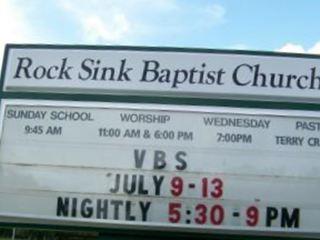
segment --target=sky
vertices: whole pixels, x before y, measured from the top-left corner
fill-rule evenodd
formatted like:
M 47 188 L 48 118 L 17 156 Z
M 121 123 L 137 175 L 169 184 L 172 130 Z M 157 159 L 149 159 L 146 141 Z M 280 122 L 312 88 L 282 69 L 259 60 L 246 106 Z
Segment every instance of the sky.
M 64 44 L 113 45 L 193 47 L 201 48 L 276 51 L 320 54 L 320 0 L 0 0 L 0 63 L 2 58 L 5 43 L 31 43 Z

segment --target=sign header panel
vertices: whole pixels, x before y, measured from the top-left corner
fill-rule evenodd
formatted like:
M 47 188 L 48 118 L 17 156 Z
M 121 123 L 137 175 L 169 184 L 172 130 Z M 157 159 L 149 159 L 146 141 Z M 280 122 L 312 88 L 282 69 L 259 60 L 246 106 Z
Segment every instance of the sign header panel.
M 320 116 L 318 112 L 239 109 L 232 108 L 171 106 L 134 104 L 120 104 L 72 102 L 2 100 L 3 122 L 0 146 L 0 221 L 29 222 L 45 224 L 102 227 L 119 227 L 141 229 L 161 229 L 169 231 L 183 231 L 211 233 L 215 232 L 283 236 L 320 237 L 320 205 L 319 201 L 320 165 L 319 157 L 320 147 Z
M 6 58 L 3 90 L 10 92 L 37 92 L 60 93 L 107 94 L 196 97 L 209 98 L 235 98 L 269 100 L 276 99 L 291 101 L 319 102 L 320 82 L 320 56 L 306 55 L 271 53 L 185 49 L 129 47 L 94 47 L 23 45 L 8 45 Z

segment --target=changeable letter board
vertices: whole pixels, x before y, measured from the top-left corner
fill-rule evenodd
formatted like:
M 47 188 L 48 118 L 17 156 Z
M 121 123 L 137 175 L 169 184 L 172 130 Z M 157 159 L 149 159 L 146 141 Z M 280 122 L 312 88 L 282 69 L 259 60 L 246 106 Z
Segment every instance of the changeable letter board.
M 0 149 L 1 169 L 0 180 L 1 198 L 0 211 L 2 216 L 20 219 L 27 218 L 57 224 L 63 224 L 69 221 L 74 224 L 88 223 L 94 226 L 120 224 L 132 226 L 197 231 L 233 230 L 294 233 L 318 233 L 320 212 L 319 205 L 319 175 L 320 163 L 318 159 L 320 143 L 319 132 L 320 127 L 319 114 L 298 111 L 293 113 L 288 111 L 215 108 L 197 108 L 182 106 L 112 104 L 24 101 L 4 100 L 3 105 L 3 123 Z

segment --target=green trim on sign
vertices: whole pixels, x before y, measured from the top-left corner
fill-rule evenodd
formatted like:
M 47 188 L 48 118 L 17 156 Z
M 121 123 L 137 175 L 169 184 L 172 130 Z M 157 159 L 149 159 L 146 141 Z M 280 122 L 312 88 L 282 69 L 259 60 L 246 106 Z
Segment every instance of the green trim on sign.
M 225 99 L 213 99 L 191 98 L 185 98 L 163 97 L 127 95 L 128 96 L 120 95 L 104 95 L 82 94 L 73 94 L 51 93 L 13 93 L 6 92 L 2 93 L 2 99 L 22 99 L 45 100 L 77 101 L 82 101 L 89 102 L 87 101 L 100 102 L 109 102 L 132 103 L 148 103 L 157 104 L 180 105 L 207 106 L 235 107 L 246 108 L 278 109 L 301 110 L 320 111 L 320 104 L 310 103 L 298 103 L 266 101 L 235 100 Z
M 0 79 L 0 99 L 1 101 L 3 91 L 4 83 L 5 76 L 6 72 L 8 57 L 9 48 L 7 44 L 5 47 L 3 60 L 2 65 Z
M 218 233 L 220 234 L 212 234 L 199 233 L 191 232 L 186 234 L 182 232 L 176 232 L 170 231 L 166 232 L 162 231 L 145 230 L 125 229 L 106 229 L 90 227 L 68 226 L 51 225 L 33 224 L 22 224 L 20 223 L 16 224 L 0 223 L 0 227 L 4 227 L 8 228 L 10 227 L 30 229 L 36 230 L 73 231 L 99 232 L 100 237 L 97 239 L 111 239 L 108 237 L 112 237 L 112 239 L 121 239 L 125 240 L 138 239 L 142 240 L 144 239 L 161 240 L 165 239 L 180 240 L 242 240 L 301 240 L 304 238 L 288 237 L 281 237 L 253 235 L 226 234 Z M 311 240 L 319 238 L 307 238 Z
M 261 56 L 271 56 L 286 57 L 303 58 L 320 59 L 320 56 L 315 54 L 285 53 L 281 52 L 263 51 L 236 50 L 222 49 L 198 48 L 171 47 L 140 46 L 115 45 L 105 46 L 107 45 L 68 45 L 60 44 L 62 45 L 48 44 L 7 44 L 6 49 L 14 48 L 19 49 L 59 49 L 82 50 L 115 50 L 138 51 L 163 52 L 171 52 L 194 53 L 207 53 L 230 54 L 246 55 Z

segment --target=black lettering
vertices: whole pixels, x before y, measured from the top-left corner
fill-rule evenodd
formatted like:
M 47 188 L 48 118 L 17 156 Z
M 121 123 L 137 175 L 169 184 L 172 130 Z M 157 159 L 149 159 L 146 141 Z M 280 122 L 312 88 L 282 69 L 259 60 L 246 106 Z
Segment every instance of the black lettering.
M 170 83 L 170 70 L 168 69 L 162 69 L 160 72 L 159 82 L 161 83 L 165 83 L 164 82 Z
M 92 217 L 93 213 L 93 207 L 91 206 L 87 206 L 92 204 L 92 201 L 89 199 L 87 198 L 83 200 L 81 204 L 81 216 L 85 218 L 89 218 Z
M 210 85 L 213 84 L 214 84 L 216 79 L 215 78 L 216 72 L 214 71 L 210 71 L 207 73 L 207 77 L 206 84 Z
M 138 149 L 134 149 L 134 155 L 135 163 L 135 167 L 139 169 L 142 168 L 144 160 L 146 154 L 146 150 L 142 149 L 144 150 L 139 151 Z
M 102 201 L 103 200 L 99 199 L 97 201 L 97 219 L 107 219 L 108 215 L 108 200 L 106 199 Z
M 270 86 L 273 88 L 282 88 L 283 86 L 283 82 L 284 76 L 283 74 L 279 74 L 277 75 L 274 73 L 270 73 Z
M 95 62 L 93 61 L 95 60 L 88 58 L 84 60 L 81 65 L 81 69 L 84 70 L 85 74 L 86 72 L 87 74 L 88 75 L 84 76 L 80 73 L 78 74 L 78 78 L 82 80 L 87 80 L 91 77 L 92 71 L 90 67 L 86 65 L 88 61 L 91 65 Z
M 187 156 L 186 152 L 182 151 L 178 151 L 180 152 L 177 152 L 175 156 L 176 160 L 180 163 L 180 165 L 176 165 L 176 169 L 178 170 L 182 170 L 181 171 L 186 169 L 187 167 L 187 163 L 183 157 L 186 157 Z
M 32 64 L 32 59 L 27 57 L 22 57 L 17 59 L 19 59 L 19 61 L 16 73 L 15 72 L 14 78 L 21 78 L 20 73 L 20 71 L 24 71 L 24 76 L 27 78 L 31 78 L 31 76 L 28 70 L 28 69 Z
M 125 214 L 126 214 L 125 218 L 127 219 L 125 220 L 131 221 L 135 221 L 135 217 L 131 215 L 131 203 L 132 205 L 131 201 L 126 201 L 126 207 L 125 205 L 126 210 Z
M 99 69 L 100 60 L 96 60 L 96 64 L 97 66 L 93 68 L 93 75 L 92 80 L 97 80 Z
M 156 150 L 154 153 L 154 169 L 164 169 L 166 167 L 166 163 L 165 159 L 166 155 L 164 151 Z
M 38 65 L 37 69 L 36 67 L 33 73 L 33 75 L 35 79 L 39 79 L 43 78 L 46 74 L 46 69 L 45 67 L 40 65 L 39 67 Z
M 142 77 L 140 81 L 145 82 L 151 82 L 156 80 L 159 76 L 159 72 L 157 71 L 160 65 L 159 62 L 152 60 L 148 61 L 144 61 L 144 67 Z M 148 73 L 153 74 L 153 78 L 147 78 Z M 153 66 L 153 68 L 149 66 L 152 64 Z
M 202 85 L 203 81 L 204 75 L 206 64 L 204 63 L 201 64 L 202 70 L 199 70 L 199 83 L 201 83 Z
M 126 63 L 126 59 L 122 59 L 121 62 L 120 70 L 118 78 L 119 81 L 123 81 L 124 80 L 129 81 L 131 80 L 128 74 L 128 72 L 132 70 L 132 68 L 129 68 L 125 67 Z
M 303 79 L 308 80 L 308 77 L 305 75 L 303 75 L 301 76 L 297 79 L 297 84 L 298 88 L 302 89 L 306 89 L 307 88 L 306 84 L 304 87 L 301 82 L 302 80 Z
M 276 208 L 272 207 L 267 207 L 266 212 L 266 225 L 267 227 L 271 227 L 272 223 L 273 220 L 277 219 L 278 215 L 278 210 Z
M 139 181 L 138 190 L 138 194 L 145 195 L 149 194 L 148 193 L 148 190 L 144 188 L 144 177 L 143 175 L 139 175 Z
M 47 72 L 47 78 L 50 79 L 54 79 L 58 76 L 52 74 L 54 73 L 53 72 L 58 70 L 60 68 L 57 66 L 53 66 L 49 67 L 49 68 Z
M 77 217 L 77 198 L 72 198 L 72 201 L 71 214 L 72 217 Z
M 58 197 L 57 202 L 57 208 L 56 215 L 59 216 L 67 217 L 69 214 L 69 198 L 66 198 Z
M 131 185 L 129 189 L 129 176 L 130 175 L 126 174 L 124 176 L 124 192 L 127 194 L 133 194 L 135 192 L 136 188 L 137 177 L 136 175 L 132 175 L 131 181 Z
M 180 84 L 184 83 L 187 80 L 188 76 L 188 72 L 186 70 L 182 69 L 179 69 L 174 71 L 175 74 L 174 75 L 173 81 L 172 88 L 177 88 L 177 85 Z M 191 81 L 190 83 L 192 83 Z
M 250 71 L 248 72 L 252 72 L 253 67 L 248 64 L 242 64 L 238 66 L 237 66 L 233 72 L 233 80 L 236 85 L 241 86 L 245 86 L 249 84 L 251 80 L 243 81 L 243 79 L 240 80 L 239 77 L 239 73 L 238 71 L 243 68 L 246 68 Z M 247 74 L 243 74 L 246 76 L 247 76 Z
M 198 72 L 198 71 L 194 66 L 190 71 L 189 77 L 189 81 L 190 83 L 194 83 L 194 74 Z
M 120 174 L 116 174 L 115 181 L 115 183 L 114 188 L 110 188 L 109 192 L 110 191 L 112 193 L 117 193 L 119 191 L 120 185 L 120 178 L 121 178 Z
M 222 77 L 226 72 L 222 69 L 221 68 L 218 72 L 217 83 L 219 85 L 223 85 L 224 83 L 222 81 Z
M 102 69 L 101 80 L 112 80 L 113 82 L 114 78 L 115 72 L 114 68 L 110 67 L 111 68 L 105 67 L 103 68 Z M 107 79 L 107 74 L 109 71 L 109 76 Z
M 316 67 L 312 67 L 314 68 L 311 68 L 311 84 L 310 89 L 320 89 L 320 76 L 318 75 L 317 75 L 316 71 Z M 315 81 L 319 82 L 318 83 L 317 86 L 315 86 Z
M 145 203 L 140 201 L 139 203 L 142 215 L 142 221 L 147 221 L 147 215 L 151 205 L 151 202 L 147 202 Z
M 266 82 L 266 75 L 264 73 L 260 73 L 260 66 L 261 65 L 258 64 L 254 65 L 254 75 L 253 82 L 252 86 L 267 87 Z M 262 81 L 259 85 L 258 81 Z
M 291 74 L 287 76 L 287 83 L 286 88 L 292 88 L 291 84 L 291 80 L 294 80 L 298 77 L 295 75 L 291 75 Z
M 299 228 L 300 210 L 301 209 L 295 208 L 294 208 L 291 214 L 291 217 L 290 215 L 287 208 L 282 208 L 281 225 L 281 227 L 286 227 L 290 228 L 294 227 L 295 228 Z
M 67 66 L 67 58 L 63 58 L 62 61 L 62 67 L 61 67 L 58 79 L 71 79 L 69 72 L 73 67 L 71 66 Z
M 112 200 L 111 199 L 110 204 L 114 206 L 114 220 L 119 220 L 119 215 L 120 217 L 119 211 L 119 207 L 123 205 L 123 201 L 117 200 Z
M 155 187 L 155 195 L 157 196 L 161 195 L 161 186 L 163 182 L 164 178 L 164 176 L 160 176 L 159 179 L 157 176 L 153 176 L 153 179 Z

